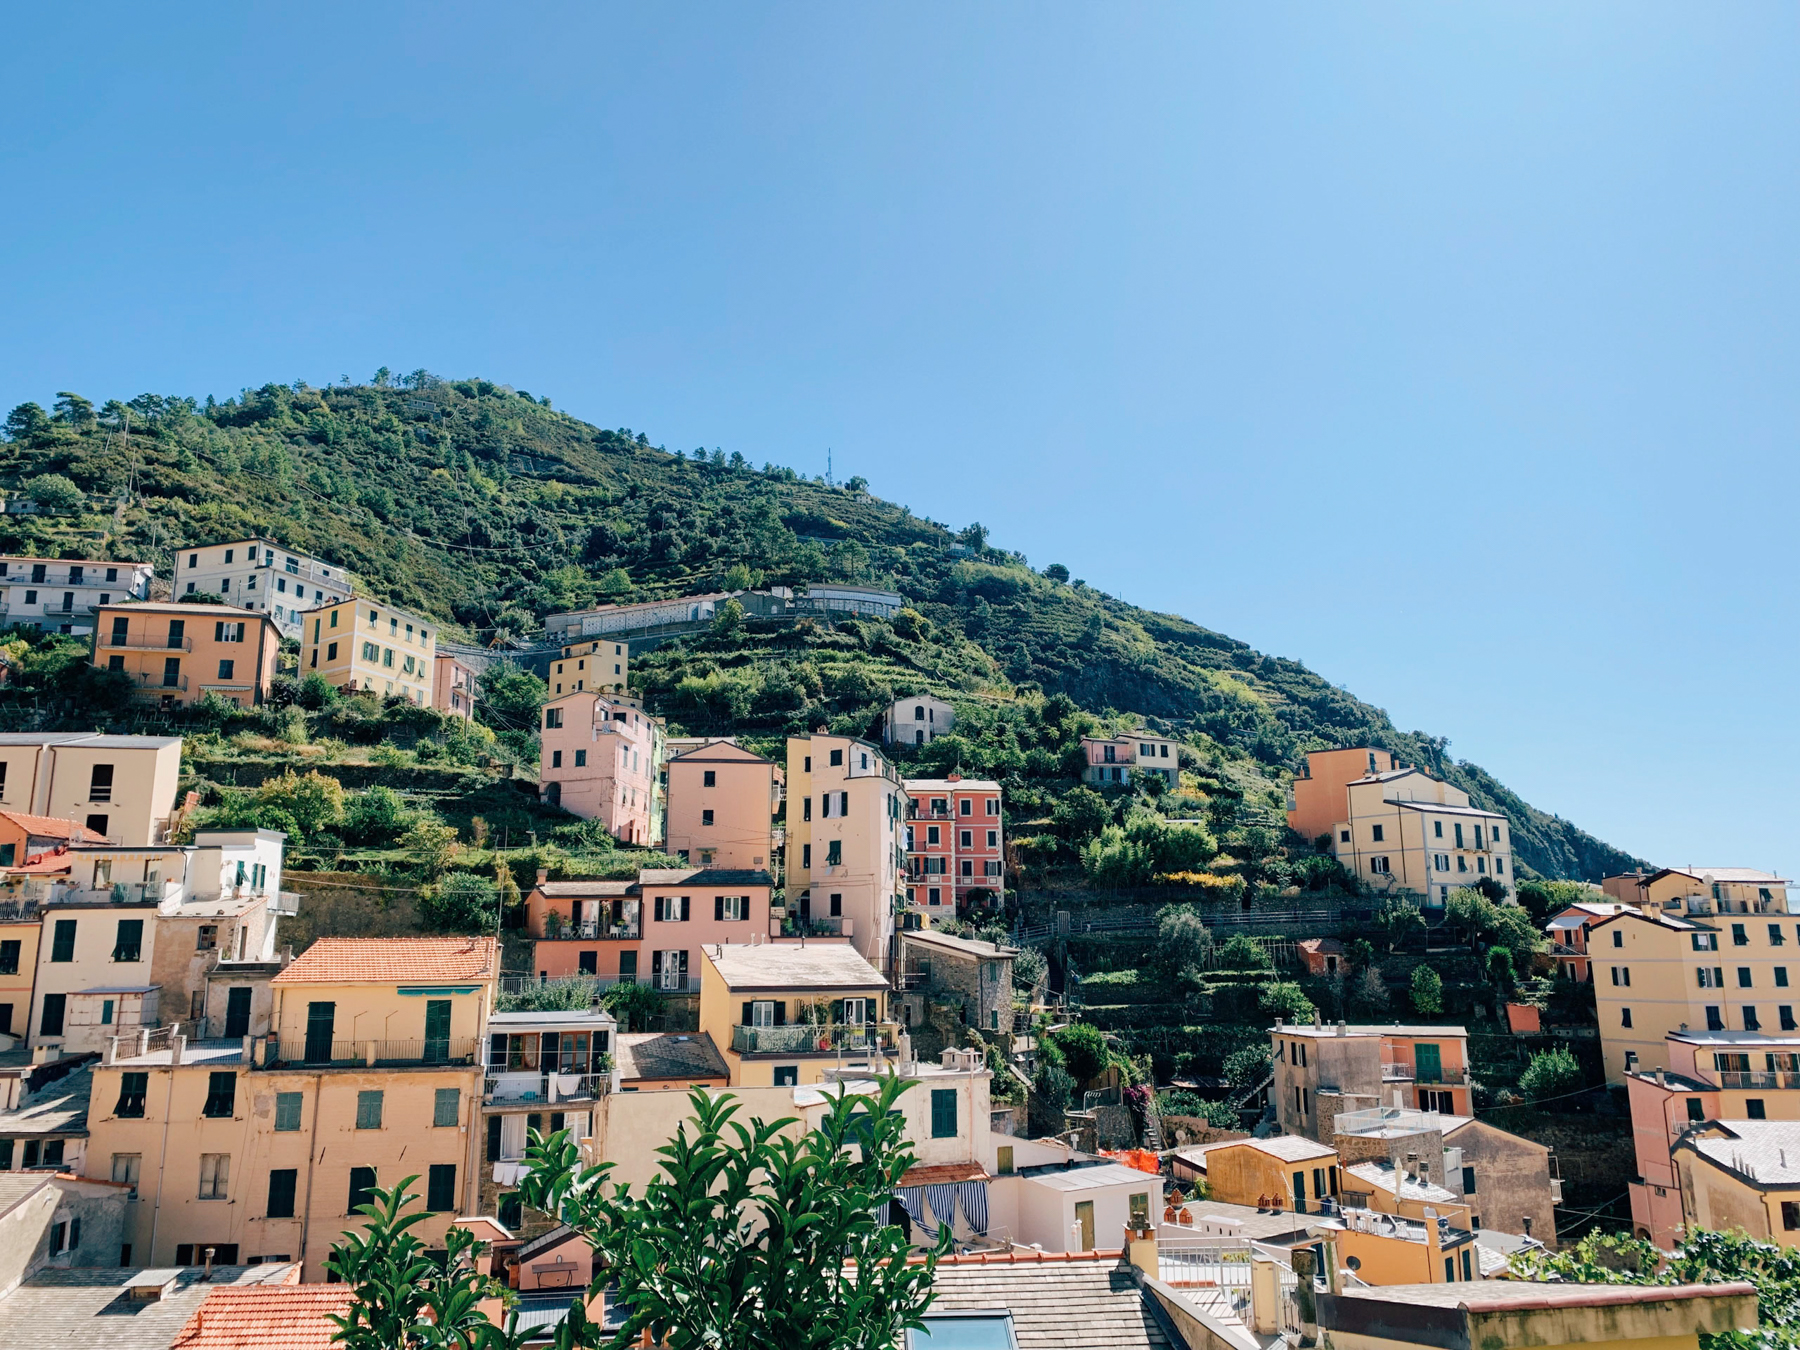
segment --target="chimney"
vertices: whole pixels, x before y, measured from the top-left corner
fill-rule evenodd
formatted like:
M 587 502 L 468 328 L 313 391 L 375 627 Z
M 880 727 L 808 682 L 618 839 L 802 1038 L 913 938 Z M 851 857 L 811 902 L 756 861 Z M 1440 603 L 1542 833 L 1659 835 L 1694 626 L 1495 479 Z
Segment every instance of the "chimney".
M 31 1062 L 35 1065 L 41 1065 L 55 1062 L 60 1056 L 60 1047 L 51 1045 L 41 1045 L 32 1049 L 32 1057 Z
M 188 1038 L 182 1035 L 172 1035 L 170 1039 L 170 1051 L 171 1055 L 170 1062 L 172 1066 L 179 1066 L 182 1062 Z
M 540 868 L 537 872 L 536 880 L 538 885 L 544 884 L 548 879 L 548 870 L 545 868 Z
M 209 1282 L 211 1278 L 215 1252 L 215 1248 L 207 1245 L 204 1249 L 203 1268 L 201 1282 Z
M 1339 1036 L 1345 1036 L 1347 1032 L 1345 1020 L 1339 1019 L 1336 1023 L 1336 1034 Z
M 1659 1068 L 1654 1073 L 1654 1084 L 1660 1088 L 1665 1086 L 1665 1081 L 1664 1070 Z
M 1319 1011 L 1315 1008 L 1313 1014 L 1313 1024 L 1314 1028 L 1322 1028 L 1322 1019 Z

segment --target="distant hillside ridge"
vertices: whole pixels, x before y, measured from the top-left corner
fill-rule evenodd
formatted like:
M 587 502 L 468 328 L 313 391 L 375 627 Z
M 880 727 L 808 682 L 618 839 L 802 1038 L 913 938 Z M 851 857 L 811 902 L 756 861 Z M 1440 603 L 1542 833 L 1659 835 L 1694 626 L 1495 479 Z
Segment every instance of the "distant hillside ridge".
M 1542 876 L 1588 879 L 1646 864 L 1524 801 L 1479 767 L 1447 758 L 1447 740 L 1394 727 L 1386 715 L 1305 668 L 1177 616 L 1148 612 L 993 545 L 978 523 L 955 530 L 870 495 L 860 478 L 838 485 L 717 451 L 670 452 L 631 430 L 595 428 L 526 393 L 481 379 L 442 381 L 421 371 L 395 382 L 382 371 L 371 384 L 327 387 L 270 384 L 222 402 L 150 395 L 100 405 L 63 393 L 49 410 L 27 403 L 7 416 L 0 476 L 10 494 L 61 504 L 62 513 L 0 517 L 0 550 L 57 556 L 145 558 L 169 578 L 177 546 L 264 535 L 348 567 L 366 592 L 440 620 L 447 636 L 498 645 L 540 632 L 545 615 L 594 605 L 703 591 L 836 580 L 893 587 L 908 603 L 896 620 L 771 627 L 754 622 L 663 647 L 636 666 L 647 697 L 681 729 L 775 735 L 822 725 L 869 734 L 892 697 L 922 690 L 1002 706 L 1036 689 L 1127 725 L 1135 717 L 1187 738 L 1222 764 L 1209 790 L 1241 792 L 1253 814 L 1279 828 L 1282 790 L 1308 749 L 1366 744 L 1394 751 L 1512 818 L 1517 858 Z M 1068 766 L 1036 763 L 1021 741 L 982 748 L 1047 784 Z

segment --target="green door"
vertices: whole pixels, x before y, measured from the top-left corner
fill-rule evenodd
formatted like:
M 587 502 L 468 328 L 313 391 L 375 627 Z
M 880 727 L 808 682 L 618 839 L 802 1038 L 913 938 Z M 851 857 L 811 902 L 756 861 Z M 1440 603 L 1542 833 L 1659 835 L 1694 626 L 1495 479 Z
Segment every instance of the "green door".
M 1084 1251 L 1095 1251 L 1095 1228 L 1094 1205 L 1092 1201 L 1080 1201 L 1075 1204 L 1076 1221 L 1080 1231 L 1080 1249 Z
M 428 1000 L 426 1009 L 424 1058 L 427 1062 L 440 1063 L 448 1061 L 450 1048 L 451 1000 Z
M 1442 1081 L 1442 1069 L 1439 1045 L 1434 1044 L 1415 1044 L 1415 1080 L 1422 1083 L 1436 1083 Z
M 335 1010 L 335 1002 L 309 1002 L 308 1009 L 305 1048 L 305 1060 L 309 1063 L 328 1063 L 332 1057 Z

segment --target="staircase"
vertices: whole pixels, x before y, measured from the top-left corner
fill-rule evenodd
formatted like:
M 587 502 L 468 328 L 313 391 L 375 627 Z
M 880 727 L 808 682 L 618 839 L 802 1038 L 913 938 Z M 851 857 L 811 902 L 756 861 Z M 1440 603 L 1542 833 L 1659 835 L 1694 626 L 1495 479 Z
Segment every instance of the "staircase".
M 1153 1096 L 1146 1107 L 1144 1133 L 1146 1149 L 1159 1153 L 1167 1147 Z

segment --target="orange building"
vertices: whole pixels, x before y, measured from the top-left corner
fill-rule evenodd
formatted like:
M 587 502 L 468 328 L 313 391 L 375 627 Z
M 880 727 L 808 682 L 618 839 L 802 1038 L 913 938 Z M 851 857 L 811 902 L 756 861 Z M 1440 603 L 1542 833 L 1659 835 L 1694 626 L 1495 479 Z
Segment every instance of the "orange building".
M 934 911 L 940 906 L 961 906 L 976 889 L 989 892 L 990 902 L 997 900 L 1004 888 L 1004 842 L 1001 787 L 997 781 L 949 776 L 943 779 L 906 779 L 903 785 L 907 797 L 906 848 L 906 904 Z
M 273 619 L 266 614 L 224 605 L 143 602 L 98 606 L 91 662 L 97 668 L 129 676 L 137 696 L 159 702 L 164 707 L 187 707 L 211 693 L 241 707 L 262 704 L 275 671 L 281 636 Z
M 1397 1090 L 1404 1106 L 1456 1116 L 1472 1115 L 1466 1029 L 1461 1026 L 1279 1025 L 1271 1030 L 1274 1063 L 1271 1089 L 1282 1129 L 1320 1141 L 1330 1138 L 1333 1118 L 1338 1114 L 1392 1105 Z
M 667 760 L 667 851 L 683 861 L 702 867 L 770 869 L 774 848 L 774 819 L 781 806 L 784 776 L 780 765 L 726 740 L 711 740 Z
M 1389 751 L 1360 747 L 1340 750 L 1309 752 L 1305 765 L 1290 787 L 1287 817 L 1289 826 L 1305 839 L 1314 840 L 1328 833 L 1348 815 L 1348 786 L 1351 782 L 1401 768 L 1397 757 Z

